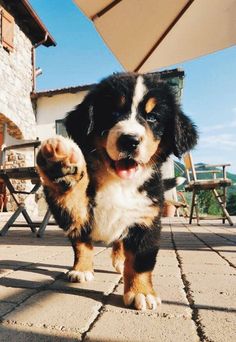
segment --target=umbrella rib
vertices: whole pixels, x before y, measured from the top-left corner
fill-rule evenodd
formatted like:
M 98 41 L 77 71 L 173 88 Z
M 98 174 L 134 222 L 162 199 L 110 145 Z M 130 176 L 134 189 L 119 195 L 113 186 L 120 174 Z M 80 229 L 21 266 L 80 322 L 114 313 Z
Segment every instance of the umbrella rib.
M 195 0 L 190 0 L 179 13 L 176 17 L 168 27 L 162 35 L 154 45 L 149 51 L 138 65 L 134 70 L 136 72 L 138 72 L 140 69 L 151 55 L 164 39 L 167 35 L 172 29 L 183 15 L 185 13 Z
M 108 5 L 101 10 L 91 17 L 92 22 L 93 21 L 102 16 L 111 9 L 120 3 L 123 0 L 115 0 L 113 1 Z

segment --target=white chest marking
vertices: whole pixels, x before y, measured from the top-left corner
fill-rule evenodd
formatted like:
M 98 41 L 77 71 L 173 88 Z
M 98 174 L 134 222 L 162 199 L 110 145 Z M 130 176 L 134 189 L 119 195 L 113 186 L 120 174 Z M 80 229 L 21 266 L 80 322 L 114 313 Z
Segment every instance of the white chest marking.
M 121 235 L 126 234 L 127 228 L 137 223 L 141 223 L 144 217 L 152 214 L 153 209 L 151 209 L 152 201 L 148 198 L 146 194 L 138 192 L 137 188 L 138 188 L 137 184 L 119 181 L 111 184 L 99 191 L 96 196 L 96 206 L 94 210 L 94 223 L 91 235 L 93 240 L 98 241 L 102 241 L 109 243 L 121 237 Z

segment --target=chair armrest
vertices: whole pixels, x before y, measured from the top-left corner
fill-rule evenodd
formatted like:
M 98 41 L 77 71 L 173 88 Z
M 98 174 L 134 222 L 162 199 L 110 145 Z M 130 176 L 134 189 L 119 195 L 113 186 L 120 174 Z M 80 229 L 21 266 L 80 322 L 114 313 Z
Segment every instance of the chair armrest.
M 208 164 L 210 165 L 206 164 L 205 167 L 227 167 L 232 165 L 228 163 L 226 164 L 214 164 L 216 165 Z
M 37 140 L 36 141 L 32 141 L 21 143 L 23 144 L 19 144 L 7 146 L 6 146 L 2 149 L 6 150 L 10 150 L 19 149 L 32 147 L 36 148 L 37 147 L 41 144 L 41 141 Z
M 194 171 L 199 174 L 202 173 L 202 174 L 207 173 L 214 173 L 212 174 L 217 173 L 222 173 L 222 171 L 220 170 L 198 170 L 200 171 L 196 170 Z
M 196 169 L 196 173 L 213 173 L 215 179 L 215 174 L 217 173 L 221 173 L 223 174 L 223 178 L 226 179 L 227 177 L 226 171 L 226 167 L 230 166 L 232 165 L 228 163 L 226 164 L 206 164 L 205 167 L 216 168 L 216 167 L 220 167 L 223 169 L 221 170 L 203 170 L 197 171 Z M 196 168 L 195 166 L 195 169 L 199 167 L 197 166 Z M 200 167 L 202 166 L 198 166 Z
M 196 170 L 195 171 L 196 175 L 201 174 L 212 174 L 214 180 L 215 178 L 216 180 L 216 174 L 220 174 L 218 173 L 222 174 L 222 170 L 198 170 L 200 171 Z M 211 177 L 210 175 L 209 177 Z
M 2 145 L 1 153 L 0 157 L 0 168 L 3 168 L 4 166 L 7 151 L 20 149 L 24 149 L 31 148 L 33 153 L 34 153 L 34 165 L 36 165 L 36 148 L 40 146 L 41 142 L 40 140 L 28 140 L 18 144 L 6 146 Z
M 226 171 L 226 167 L 230 166 L 232 165 L 228 163 L 226 164 L 211 165 L 210 167 L 222 167 L 222 171 L 224 179 L 228 178 L 227 177 Z

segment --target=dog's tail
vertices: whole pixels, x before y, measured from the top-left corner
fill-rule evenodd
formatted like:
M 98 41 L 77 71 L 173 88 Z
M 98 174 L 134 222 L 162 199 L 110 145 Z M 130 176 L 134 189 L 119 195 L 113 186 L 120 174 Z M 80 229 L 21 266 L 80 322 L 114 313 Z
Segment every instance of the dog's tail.
M 163 181 L 164 187 L 164 191 L 167 191 L 173 188 L 182 184 L 186 181 L 186 178 L 182 177 L 175 177 L 177 178 L 172 178 L 164 179 Z

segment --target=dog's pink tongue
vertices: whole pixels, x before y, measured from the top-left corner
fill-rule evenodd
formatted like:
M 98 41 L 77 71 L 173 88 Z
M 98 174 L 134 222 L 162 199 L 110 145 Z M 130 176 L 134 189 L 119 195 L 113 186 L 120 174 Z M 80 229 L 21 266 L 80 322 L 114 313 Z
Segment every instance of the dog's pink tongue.
M 120 159 L 122 160 L 115 161 L 115 169 L 116 173 L 120 178 L 125 179 L 129 179 L 133 178 L 136 172 L 137 168 L 137 164 L 134 160 L 124 159 Z

